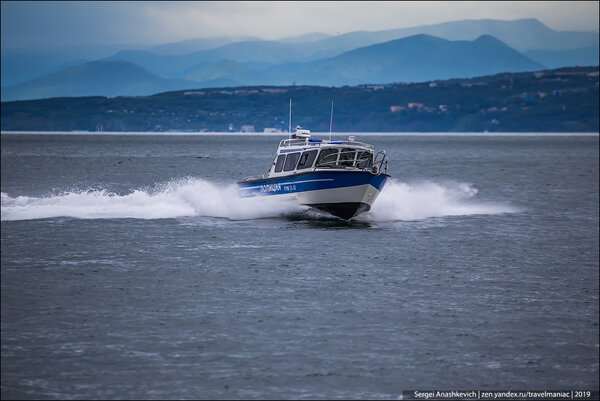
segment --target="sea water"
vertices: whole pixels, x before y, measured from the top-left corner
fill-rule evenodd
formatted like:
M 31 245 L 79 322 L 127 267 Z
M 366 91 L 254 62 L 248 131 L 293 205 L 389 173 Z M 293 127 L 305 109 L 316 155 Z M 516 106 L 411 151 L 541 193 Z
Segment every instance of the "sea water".
M 262 198 L 239 199 L 235 182 L 247 176 L 267 173 L 280 136 L 246 135 L 187 135 L 1 134 L 1 343 L 1 398 L 142 398 L 146 399 L 317 398 L 398 398 L 405 389 L 598 389 L 598 270 L 599 266 L 598 135 L 405 135 L 354 134 L 357 139 L 387 150 L 391 177 L 371 210 L 348 222 L 294 203 Z

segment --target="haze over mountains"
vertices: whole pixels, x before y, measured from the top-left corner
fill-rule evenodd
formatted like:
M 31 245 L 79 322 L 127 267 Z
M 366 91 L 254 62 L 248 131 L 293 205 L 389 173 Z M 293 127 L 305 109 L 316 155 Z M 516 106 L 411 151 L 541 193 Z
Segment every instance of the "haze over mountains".
M 568 66 L 598 65 L 598 32 L 554 31 L 534 18 L 511 21 L 487 20 L 467 20 L 424 26 L 372 32 L 358 31 L 336 36 L 316 33 L 270 41 L 249 37 L 224 37 L 190 40 L 155 46 L 145 50 L 133 49 L 116 51 L 90 61 L 91 50 L 84 52 L 29 53 L 2 49 L 2 101 L 65 96 L 88 96 L 147 95 L 163 91 L 249 85 L 311 85 L 334 86 L 429 81 L 452 78 L 466 78 L 503 72 L 531 71 Z
M 100 94 L 107 97 L 122 96 L 138 96 L 149 95 L 161 92 L 193 87 L 196 82 L 174 78 L 163 78 L 131 63 L 117 60 L 90 62 L 78 67 L 73 67 L 16 85 L 2 88 L 2 99 L 22 97 L 29 99 L 36 99 L 53 97 L 80 96 L 92 96 Z

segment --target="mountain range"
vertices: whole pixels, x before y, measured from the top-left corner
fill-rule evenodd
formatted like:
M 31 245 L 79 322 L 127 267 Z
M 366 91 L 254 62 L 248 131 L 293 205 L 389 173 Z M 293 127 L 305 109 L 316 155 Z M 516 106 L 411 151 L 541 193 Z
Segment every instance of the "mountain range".
M 6 98 L 30 99 L 56 97 L 94 96 L 100 93 L 104 96 L 112 97 L 117 96 L 131 96 L 150 95 L 155 93 L 173 90 L 173 88 L 183 89 L 199 87 L 198 83 L 189 80 L 160 77 L 140 67 L 130 63 L 121 61 L 97 61 L 87 63 L 81 66 L 73 67 L 16 85 L 6 87 L 2 89 L 2 101 Z
M 536 71 L 546 67 L 530 59 L 491 36 L 485 34 L 473 41 L 451 41 L 432 36 L 422 34 L 364 47 L 346 52 L 322 64 L 299 79 L 300 83 L 315 84 L 326 86 L 336 86 L 372 83 L 409 82 L 421 82 L 453 78 L 467 78 L 504 72 Z
M 454 78 L 462 78 L 506 72 L 529 71 L 575 65 L 598 65 L 598 32 L 553 31 L 534 18 L 514 21 L 486 20 L 465 20 L 425 26 L 370 32 L 359 31 L 335 36 L 320 33 L 292 36 L 276 41 L 261 40 L 253 37 L 222 37 L 188 40 L 141 49 L 121 50 L 90 62 L 88 58 L 71 54 L 72 60 L 61 54 L 34 54 L 2 51 L 2 101 L 50 97 L 100 95 L 105 96 L 130 95 L 144 95 L 170 90 L 251 85 L 280 85 L 303 84 L 330 86 L 354 85 L 364 83 L 415 82 Z

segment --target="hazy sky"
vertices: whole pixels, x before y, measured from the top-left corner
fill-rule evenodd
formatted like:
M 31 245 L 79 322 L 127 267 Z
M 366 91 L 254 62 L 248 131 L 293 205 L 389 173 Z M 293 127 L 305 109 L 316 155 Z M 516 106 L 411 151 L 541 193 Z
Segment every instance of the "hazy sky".
M 487 18 L 509 20 L 524 18 L 536 18 L 551 28 L 557 30 L 597 31 L 599 23 L 599 1 L 582 1 L 452 2 L 393 1 L 375 2 L 342 2 L 338 1 L 318 2 L 270 2 L 214 2 L 210 1 L 192 2 L 123 2 L 119 1 L 75 2 L 33 2 L 1 1 L 1 46 L 46 46 L 50 47 L 92 44 L 157 44 L 195 38 L 228 35 L 250 35 L 268 39 L 276 39 L 312 32 L 322 32 L 334 35 L 359 30 L 379 30 L 431 24 L 454 20 Z

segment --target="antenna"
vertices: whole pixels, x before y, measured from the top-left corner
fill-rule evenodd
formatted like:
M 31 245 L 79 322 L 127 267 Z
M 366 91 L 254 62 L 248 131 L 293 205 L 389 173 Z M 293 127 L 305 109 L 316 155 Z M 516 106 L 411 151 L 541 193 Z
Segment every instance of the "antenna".
M 332 123 L 333 109 L 333 106 L 334 102 L 332 101 L 330 117 L 330 127 L 329 131 L 330 135 L 329 134 L 329 139 L 331 142 Z
M 292 100 L 290 97 L 289 103 L 290 101 L 289 110 L 289 136 L 291 139 L 291 126 L 292 106 Z

